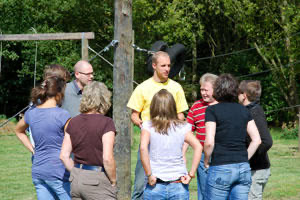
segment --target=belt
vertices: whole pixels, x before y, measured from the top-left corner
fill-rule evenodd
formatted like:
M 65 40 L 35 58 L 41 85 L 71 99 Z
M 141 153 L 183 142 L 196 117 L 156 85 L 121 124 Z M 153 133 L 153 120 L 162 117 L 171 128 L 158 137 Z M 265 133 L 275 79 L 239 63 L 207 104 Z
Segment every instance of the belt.
M 100 166 L 95 166 L 91 165 L 81 164 L 77 163 L 79 164 L 74 164 L 74 167 L 86 170 L 97 171 L 99 171 L 104 172 L 104 168 Z
M 156 183 L 163 183 L 167 184 L 174 183 L 182 183 L 180 178 L 176 180 L 170 181 L 164 181 L 158 178 L 157 179 Z

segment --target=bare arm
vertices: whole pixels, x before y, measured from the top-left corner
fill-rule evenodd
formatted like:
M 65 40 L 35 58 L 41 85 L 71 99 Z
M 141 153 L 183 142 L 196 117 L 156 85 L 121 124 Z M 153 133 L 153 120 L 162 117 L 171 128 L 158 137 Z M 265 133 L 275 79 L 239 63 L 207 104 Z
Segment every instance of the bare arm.
M 17 124 L 15 129 L 15 133 L 18 138 L 29 151 L 33 154 L 34 154 L 34 149 L 29 139 L 26 134 L 26 130 L 29 126 L 25 121 L 23 117 Z
M 188 143 L 184 142 L 182 150 L 184 162 L 186 163 L 186 153 L 188 149 L 189 145 Z
M 188 176 L 183 177 L 182 182 L 182 183 L 186 184 L 190 184 L 189 183 L 192 177 L 194 177 L 201 159 L 202 151 L 203 150 L 202 146 L 199 141 L 193 134 L 193 132 L 189 131 L 185 136 L 185 142 L 191 146 L 193 148 L 194 152 L 193 156 L 192 165 L 189 173 Z
M 62 148 L 60 154 L 60 158 L 68 171 L 71 171 L 74 166 L 74 162 L 72 158 L 70 157 L 72 150 L 72 145 L 70 135 L 66 132 L 65 131 L 64 141 L 63 139 Z
M 204 158 L 204 164 L 206 168 L 209 167 L 209 161 L 214 148 L 215 141 L 216 127 L 216 122 L 210 122 L 210 121 L 205 123 L 206 135 L 204 146 L 205 157 Z
M 150 163 L 150 160 L 149 155 L 148 146 L 150 142 L 150 133 L 146 130 L 142 130 L 141 134 L 140 151 L 140 155 L 143 167 L 145 171 L 145 173 L 148 178 L 148 184 L 152 186 L 156 184 L 156 176 L 155 178 L 152 174 Z
M 142 124 L 142 120 L 140 118 L 140 112 L 136 111 L 137 110 L 132 110 L 131 119 L 132 122 L 136 125 L 141 128 Z
M 251 141 L 249 145 L 247 150 L 248 152 L 248 159 L 250 159 L 254 154 L 261 143 L 261 139 L 257 128 L 255 124 L 254 120 L 248 121 L 247 130 L 249 137 L 250 135 Z
M 117 185 L 116 184 L 116 164 L 115 162 L 113 148 L 114 148 L 115 134 L 115 133 L 111 131 L 106 133 L 102 136 L 103 150 L 103 163 L 105 170 L 112 185 L 113 186 Z

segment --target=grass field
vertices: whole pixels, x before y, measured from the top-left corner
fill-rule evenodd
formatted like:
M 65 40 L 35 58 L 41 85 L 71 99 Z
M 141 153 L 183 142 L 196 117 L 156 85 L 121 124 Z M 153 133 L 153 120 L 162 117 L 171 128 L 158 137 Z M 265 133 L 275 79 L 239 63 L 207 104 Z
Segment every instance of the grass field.
M 21 144 L 17 139 L 14 134 L 2 134 L 0 136 L 0 200 L 29 200 L 36 199 L 34 188 L 31 181 L 31 155 Z M 274 140 L 274 144 L 272 148 L 269 152 L 270 159 L 272 164 L 271 169 L 272 174 L 266 187 L 264 195 L 264 199 L 269 200 L 300 200 L 300 155 L 297 151 L 298 140 L 285 140 L 279 139 L 279 131 L 272 130 L 272 135 Z M 131 178 L 133 184 L 134 176 L 134 172 L 139 141 L 139 133 L 134 134 L 132 149 Z M 194 179 L 190 185 L 190 195 L 193 200 L 197 199 L 197 193 L 196 180 Z M 188 155 L 188 160 L 191 160 L 193 151 L 189 150 Z M 190 162 L 188 162 L 188 166 L 190 166 Z

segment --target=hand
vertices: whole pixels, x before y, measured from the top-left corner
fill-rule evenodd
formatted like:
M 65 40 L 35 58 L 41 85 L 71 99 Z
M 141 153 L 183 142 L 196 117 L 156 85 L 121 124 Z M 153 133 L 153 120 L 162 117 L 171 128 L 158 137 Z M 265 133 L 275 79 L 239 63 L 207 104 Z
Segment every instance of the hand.
M 154 186 L 156 184 L 157 178 L 154 176 L 152 175 L 148 177 L 148 183 L 150 186 Z
M 142 125 L 143 121 L 138 117 L 133 119 L 132 119 L 134 124 L 138 126 L 140 128 L 142 128 Z
M 184 184 L 189 184 L 192 178 L 188 175 L 183 176 L 181 178 L 181 182 Z
M 209 168 L 209 162 L 205 160 L 204 162 L 204 166 L 205 168 Z
M 111 182 L 111 186 L 114 187 L 116 186 L 116 180 L 112 181 L 109 182 Z

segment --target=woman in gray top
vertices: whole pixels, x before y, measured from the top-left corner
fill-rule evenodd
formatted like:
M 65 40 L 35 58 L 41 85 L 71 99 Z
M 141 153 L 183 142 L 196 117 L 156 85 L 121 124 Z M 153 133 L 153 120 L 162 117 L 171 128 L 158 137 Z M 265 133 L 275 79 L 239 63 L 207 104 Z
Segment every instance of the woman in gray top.
M 148 183 L 144 192 L 144 200 L 157 199 L 189 199 L 188 184 L 195 175 L 201 157 L 202 147 L 191 131 L 191 125 L 178 119 L 176 109 L 176 103 L 171 93 L 164 89 L 163 89 L 154 95 L 150 107 L 150 121 L 145 121 L 142 126 L 140 151 L 141 153 L 141 159 L 146 175 L 148 178 Z M 194 155 L 190 172 L 188 174 L 183 157 L 182 149 L 185 141 L 194 148 Z

